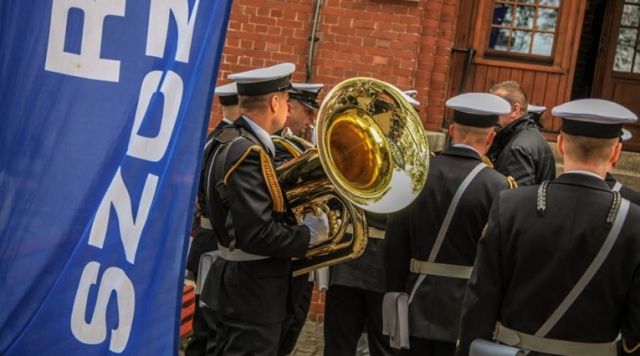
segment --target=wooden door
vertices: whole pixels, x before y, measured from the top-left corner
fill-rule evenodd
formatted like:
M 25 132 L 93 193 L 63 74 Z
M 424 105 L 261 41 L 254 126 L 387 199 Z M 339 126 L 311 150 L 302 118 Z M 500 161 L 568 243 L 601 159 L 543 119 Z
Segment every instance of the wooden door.
M 607 9 L 609 22 L 605 26 L 601 41 L 601 55 L 598 64 L 598 71 L 593 96 L 614 101 L 626 107 L 640 117 L 640 0 L 616 0 L 609 3 Z M 624 150 L 640 151 L 640 122 L 625 127 L 633 134 L 633 139 L 624 145 Z
M 456 30 L 456 36 L 454 42 L 454 46 L 452 49 L 452 55 L 450 79 L 447 99 L 465 92 L 469 78 L 473 76 L 472 72 L 473 68 L 472 60 L 476 52 L 472 42 L 473 38 L 473 29 L 475 24 L 472 20 L 476 17 L 478 2 L 475 0 L 460 0 L 457 19 Z M 447 109 L 442 125 L 443 128 L 448 128 L 452 121 L 452 112 Z
M 459 10 L 449 87 L 449 97 L 465 92 L 486 92 L 495 84 L 502 81 L 511 80 L 519 82 L 527 94 L 531 104 L 544 105 L 547 109 L 542 118 L 544 126 L 543 133 L 547 139 L 554 140 L 560 125 L 560 119 L 552 116 L 550 112 L 553 107 L 569 100 L 570 96 L 583 19 L 586 7 L 586 0 L 529 0 L 525 1 L 505 0 L 459 0 Z M 468 53 L 463 49 L 473 49 L 475 54 L 467 67 Z M 451 115 L 448 110 L 442 126 L 448 126 Z M 546 40 L 546 46 L 540 51 L 537 40 Z M 500 11 L 508 9 L 509 16 L 501 16 Z

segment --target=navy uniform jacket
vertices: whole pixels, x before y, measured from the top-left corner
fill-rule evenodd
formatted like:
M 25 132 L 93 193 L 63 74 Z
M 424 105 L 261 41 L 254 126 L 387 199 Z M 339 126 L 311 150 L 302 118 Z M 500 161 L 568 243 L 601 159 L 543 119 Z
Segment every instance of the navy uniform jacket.
M 247 253 L 272 257 L 267 259 L 241 262 L 229 261 L 219 258 L 215 261 L 207 278 L 201 300 L 217 313 L 225 317 L 256 324 L 272 324 L 284 321 L 287 309 L 293 307 L 288 303 L 291 277 L 291 257 L 305 257 L 310 239 L 310 232 L 307 226 L 289 226 L 279 222 L 285 220 L 284 200 L 276 178 L 268 172 L 274 169 L 272 159 L 267 150 L 259 141 L 245 118 L 239 118 L 216 138 L 213 150 L 219 149 L 224 141 L 238 134 L 243 136 L 232 142 L 224 163 L 224 174 L 227 199 L 223 201 L 216 186 L 223 178 L 214 173 L 208 176 L 210 190 L 207 201 L 214 231 L 221 245 L 229 247 L 231 241 L 230 230 L 235 234 L 235 247 Z M 206 166 L 214 165 L 223 159 L 222 155 L 216 155 L 215 160 L 211 159 Z
M 274 145 L 276 150 L 274 160 L 276 167 L 278 167 L 283 164 L 287 162 L 293 158 L 297 157 L 304 152 L 307 148 L 302 146 L 302 145 L 294 140 L 285 139 L 281 136 L 282 130 L 280 130 L 272 135 Z
M 341 285 L 373 292 L 381 293 L 385 293 L 384 254 L 384 240 L 379 238 L 369 237 L 364 251 L 362 255 L 355 259 L 338 264 L 331 267 L 331 271 L 330 284 Z M 368 226 L 384 231 L 386 227 L 387 219 L 387 215 L 365 212 L 367 222 Z
M 458 188 L 471 170 L 481 163 L 481 159 L 477 152 L 467 148 L 452 146 L 431 160 L 427 180 L 422 192 L 410 206 L 397 213 L 391 215 L 385 237 L 385 252 L 386 286 L 388 291 L 399 291 L 410 293 L 419 275 L 410 272 L 410 259 L 427 260 L 454 195 Z M 509 188 L 506 177 L 494 170 L 486 167 L 476 176 L 460 199 L 447 232 L 435 261 L 437 263 L 472 266 L 476 255 L 477 242 L 487 221 L 491 203 L 500 190 Z M 427 276 L 417 290 L 409 309 L 410 334 L 416 337 L 438 341 L 455 342 L 458 335 L 460 313 L 467 280 L 437 276 Z
M 542 217 L 537 211 L 537 187 L 527 187 L 500 193 L 492 206 L 487 229 L 478 246 L 478 254 L 464 302 L 461 324 L 460 344 L 456 355 L 467 355 L 470 342 L 475 338 L 491 339 L 495 324 L 498 320 L 507 327 L 533 335 L 560 304 L 592 262 L 607 236 L 606 221 L 611 208 L 613 195 L 606 183 L 599 178 L 575 173 L 562 174 L 548 185 L 546 197 L 546 212 Z M 599 343 L 614 341 L 620 330 L 629 347 L 635 347 L 640 337 L 640 207 L 630 203 L 629 212 L 618 238 L 598 272 L 546 337 L 570 341 Z
M 487 155 L 493 163 L 496 170 L 506 176 L 512 176 L 520 186 L 539 184 L 546 180 L 553 180 L 556 175 L 555 159 L 549 145 L 536 126 L 531 113 L 518 119 L 503 129 L 496 135 Z
M 622 197 L 626 199 L 635 204 L 640 205 L 640 193 L 637 192 L 625 186 L 621 186 L 619 190 Z M 607 172 L 605 179 L 608 186 L 612 189 L 616 185 L 617 181 L 613 175 Z
M 212 230 L 201 227 L 197 227 L 196 235 L 191 244 L 187 261 L 186 268 L 191 271 L 197 273 L 199 264 L 200 257 L 205 253 L 217 249 L 217 242 Z M 205 144 L 203 158 L 203 163 L 200 176 L 198 190 L 197 194 L 198 198 L 198 204 L 200 208 L 201 216 L 205 218 L 210 218 L 207 210 L 205 186 L 205 179 L 204 175 L 206 163 L 210 156 L 211 148 L 214 138 L 221 132 L 223 128 L 230 124 L 223 119 L 207 137 Z

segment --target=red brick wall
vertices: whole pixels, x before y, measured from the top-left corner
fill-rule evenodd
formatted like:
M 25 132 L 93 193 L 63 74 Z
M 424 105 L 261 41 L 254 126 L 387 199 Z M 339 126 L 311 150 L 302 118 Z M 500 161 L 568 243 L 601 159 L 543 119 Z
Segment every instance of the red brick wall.
M 320 293 L 314 285 L 310 308 L 306 319 L 316 322 L 324 322 L 325 299 L 326 293 L 323 289 Z
M 323 0 L 318 21 L 316 53 L 314 58 L 311 81 L 325 84 L 325 94 L 336 84 L 351 77 L 367 76 L 389 82 L 402 90 L 416 89 L 421 103 L 420 116 L 428 130 L 436 130 L 441 125 L 448 82 L 458 2 L 449 0 Z M 293 81 L 306 82 L 306 68 L 312 31 L 314 8 L 314 0 L 301 0 L 294 2 L 286 0 L 234 0 L 217 85 L 229 82 L 226 78 L 228 74 L 289 61 L 297 65 L 297 69 L 293 76 Z M 211 128 L 221 119 L 216 100 L 212 112 Z

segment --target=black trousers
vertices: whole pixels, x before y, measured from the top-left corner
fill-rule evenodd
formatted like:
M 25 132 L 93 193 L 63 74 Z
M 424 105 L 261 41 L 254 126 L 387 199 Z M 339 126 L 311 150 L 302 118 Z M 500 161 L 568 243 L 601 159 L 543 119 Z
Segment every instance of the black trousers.
M 203 356 L 206 354 L 207 344 L 209 339 L 215 339 L 215 331 L 208 327 L 202 308 L 199 307 L 199 296 L 196 296 L 195 307 L 192 324 L 193 334 L 185 350 L 185 356 Z
M 293 350 L 304 325 L 310 306 L 313 288 L 313 282 L 308 282 L 309 274 L 305 274 L 292 279 L 291 287 L 292 311 L 288 316 L 283 325 L 283 333 L 281 339 L 278 355 L 289 355 Z
M 436 341 L 410 336 L 410 349 L 403 349 L 399 352 L 401 356 L 412 355 L 420 356 L 424 355 L 435 356 L 454 356 L 456 348 L 455 343 L 446 342 L 440 341 Z
M 282 323 L 272 324 L 256 324 L 243 321 L 226 318 L 220 315 L 208 308 L 203 308 L 202 310 L 208 325 L 211 329 L 215 330 L 215 339 L 208 339 L 206 356 L 274 356 L 278 354 L 279 343 L 282 332 Z
M 366 326 L 370 355 L 375 356 L 396 355 L 397 351 L 390 347 L 388 336 L 382 335 L 382 303 L 384 294 L 340 285 L 331 285 L 326 294 L 324 330 L 325 347 L 324 352 L 325 356 L 345 355 L 353 356 L 356 352 L 358 341 Z
M 203 313 L 199 305 L 199 297 L 196 295 L 196 303 L 194 312 L 192 328 L 193 328 L 193 334 L 185 351 L 185 356 L 202 356 L 206 354 L 207 343 L 209 338 L 215 338 L 215 331 L 209 328 L 204 318 Z M 200 257 L 205 253 L 217 249 L 217 244 L 213 230 L 200 227 L 198 227 L 190 248 L 187 261 L 186 269 L 190 270 L 194 275 L 194 280 L 198 281 L 198 274 Z

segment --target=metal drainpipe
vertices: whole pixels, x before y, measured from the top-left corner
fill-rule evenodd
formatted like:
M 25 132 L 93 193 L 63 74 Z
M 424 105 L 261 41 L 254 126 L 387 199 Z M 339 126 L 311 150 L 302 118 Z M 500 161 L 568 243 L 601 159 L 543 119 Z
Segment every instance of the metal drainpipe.
M 307 67 L 306 70 L 306 82 L 308 83 L 312 80 L 313 66 L 313 61 L 315 53 L 315 44 L 320 39 L 316 37 L 317 28 L 318 24 L 318 19 L 320 11 L 320 8 L 322 4 L 322 0 L 316 0 L 314 14 L 313 22 L 312 33 L 309 39 L 311 43 L 310 44 Z

